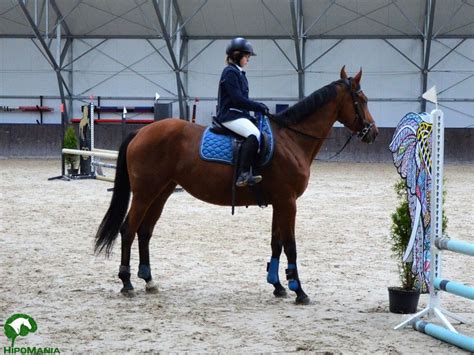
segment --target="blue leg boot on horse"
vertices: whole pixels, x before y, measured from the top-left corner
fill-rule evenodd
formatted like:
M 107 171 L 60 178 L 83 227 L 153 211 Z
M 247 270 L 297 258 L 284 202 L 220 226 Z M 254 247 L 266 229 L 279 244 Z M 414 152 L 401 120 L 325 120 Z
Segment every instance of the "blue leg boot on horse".
M 273 285 L 275 289 L 273 293 L 277 298 L 285 298 L 287 297 L 287 293 L 285 288 L 281 285 L 278 272 L 279 270 L 279 259 L 275 257 L 272 257 L 269 263 L 267 263 L 267 282 Z

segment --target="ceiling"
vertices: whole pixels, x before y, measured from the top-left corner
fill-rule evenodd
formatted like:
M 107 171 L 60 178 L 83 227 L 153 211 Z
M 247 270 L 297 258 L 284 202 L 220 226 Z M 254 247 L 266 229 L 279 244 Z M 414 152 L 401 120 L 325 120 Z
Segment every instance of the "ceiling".
M 182 35 L 188 38 L 226 38 L 239 35 L 251 38 L 294 38 L 296 32 L 299 38 L 422 38 L 430 14 L 426 13 L 427 3 L 435 0 L 160 0 L 18 0 L 25 4 L 27 11 L 43 36 L 55 37 L 58 20 L 61 24 L 61 37 L 101 38 L 160 38 L 163 34 L 158 18 L 160 14 L 170 35 L 177 33 L 177 23 L 184 23 Z M 438 0 L 434 9 L 433 34 L 435 38 L 459 37 L 474 38 L 474 0 Z M 34 33 L 17 0 L 0 0 L 0 37 L 35 37 Z

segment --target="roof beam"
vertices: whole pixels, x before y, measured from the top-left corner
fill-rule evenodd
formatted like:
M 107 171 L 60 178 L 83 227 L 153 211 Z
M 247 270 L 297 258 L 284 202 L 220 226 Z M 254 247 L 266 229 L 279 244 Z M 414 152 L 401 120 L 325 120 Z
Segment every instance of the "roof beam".
M 339 7 L 356 15 L 356 17 L 341 24 L 339 24 L 323 33 L 326 34 L 331 32 L 342 27 L 359 20 L 360 19 L 364 18 L 371 21 L 376 23 L 382 26 L 398 32 L 399 34 L 407 35 L 407 33 L 399 29 L 393 27 L 381 21 L 379 21 L 369 16 L 370 15 L 382 9 L 389 7 L 395 0 L 391 0 L 388 4 L 384 4 L 364 14 L 363 14 L 348 7 L 343 4 L 339 3 L 334 4 Z
M 67 36 L 71 36 L 71 32 L 68 25 L 59 8 L 57 5 L 56 0 L 50 0 L 50 3 L 57 17 L 57 21 L 56 28 L 58 27 L 63 28 Z M 59 61 L 58 65 L 61 67 L 65 57 L 69 48 L 72 43 L 72 39 L 68 38 L 58 59 Z M 60 42 L 60 38 L 56 38 L 56 40 Z
M 416 62 L 411 59 L 404 53 L 394 45 L 386 39 L 384 39 L 384 42 L 388 44 L 391 47 L 398 53 L 408 61 L 412 64 L 419 70 L 421 71 L 422 69 L 422 67 L 416 63 Z
M 177 28 L 174 34 L 173 35 L 180 31 L 183 36 L 187 36 L 187 32 L 185 27 L 185 23 L 183 19 L 181 11 L 178 3 L 177 0 L 172 0 L 173 7 L 175 11 L 177 18 Z
M 145 75 L 132 68 L 135 65 L 154 54 L 156 52 L 152 52 L 144 56 L 130 65 L 127 65 L 121 62 L 112 56 L 99 49 L 95 48 L 96 51 L 108 58 L 114 62 L 124 67 L 119 73 L 124 71 L 125 70 L 129 70 L 138 76 L 158 87 L 172 95 L 176 95 L 174 93 L 168 90 L 162 86 Z M 90 47 L 92 47 L 93 46 L 83 40 L 80 40 L 81 42 Z M 89 88 L 88 91 L 89 90 L 94 87 Z M 107 78 L 110 79 L 111 77 Z M 85 93 L 86 91 L 82 92 Z
M 181 66 L 180 70 L 181 70 L 185 69 L 188 65 L 207 49 L 211 44 L 215 42 L 214 40 L 211 40 L 203 47 L 190 59 L 183 65 Z
M 56 14 L 56 15 L 58 19 L 58 24 L 61 24 L 64 29 L 66 33 L 66 35 L 71 36 L 71 32 L 68 26 L 66 21 L 57 5 L 56 1 L 54 0 L 50 0 L 51 5 Z
M 285 38 L 291 38 L 292 36 L 292 34 L 288 31 L 287 27 L 283 25 L 279 19 L 268 6 L 265 2 L 264 0 L 261 0 L 262 5 L 264 6 L 266 10 L 270 13 L 275 20 L 284 31 L 288 33 L 288 37 Z M 251 40 L 251 36 L 246 36 L 246 38 L 250 38 Z M 273 38 L 275 38 L 274 36 Z
M 105 39 L 100 42 L 92 47 L 88 50 L 84 52 L 77 57 L 73 59 L 68 63 L 62 66 L 62 69 L 64 69 L 69 66 L 82 57 L 86 55 L 90 52 L 92 51 L 101 45 L 108 40 L 106 39 Z
M 298 69 L 288 56 L 284 50 L 281 47 L 275 39 L 272 40 L 272 41 L 278 49 L 279 49 L 283 56 L 284 56 L 294 69 L 296 71 L 298 71 Z
M 429 67 L 428 71 L 430 71 L 437 65 L 447 57 L 458 48 L 461 44 L 465 42 L 466 39 L 461 39 L 461 41 L 460 41 L 444 55 L 435 63 L 430 67 Z
M 464 1 L 461 1 L 461 2 L 457 9 L 453 11 L 451 15 L 448 20 L 444 21 L 446 22 L 440 26 L 438 30 L 433 36 L 433 38 L 441 38 L 439 35 L 439 34 L 447 25 L 451 25 L 454 18 L 464 5 Z
M 64 79 L 61 74 L 60 68 L 49 48 L 42 36 L 38 28 L 31 17 L 25 5 L 22 0 L 17 0 L 20 7 L 32 29 L 36 37 L 40 43 L 43 50 L 53 68 L 56 73 L 61 100 L 64 109 L 62 113 L 62 121 L 64 125 L 64 120 L 67 120 L 67 116 L 66 101 L 65 99 L 63 83 L 65 83 Z
M 63 141 L 65 132 L 65 128 L 66 124 L 69 120 L 65 94 L 64 91 L 64 87 L 67 87 L 64 79 L 61 74 L 61 70 L 59 66 L 47 45 L 38 28 L 28 11 L 25 3 L 21 0 L 17 0 L 19 5 L 35 35 L 42 47 L 44 52 L 46 55 L 56 74 L 58 85 L 61 103 L 61 146 Z M 62 176 L 65 172 L 65 159 L 63 154 L 61 158 L 62 160 L 61 164 L 62 166 Z M 69 95 L 71 94 L 68 88 Z
M 427 90 L 427 86 L 429 69 L 429 63 L 431 52 L 431 46 L 433 35 L 433 26 L 436 3 L 436 0 L 426 0 L 425 22 L 424 31 L 423 55 L 422 76 L 422 91 L 420 96 Z M 422 100 L 421 111 L 426 111 L 426 100 Z
M 98 26 L 88 31 L 86 35 L 98 30 L 115 21 L 118 19 L 122 19 L 122 20 L 127 22 L 144 28 L 148 30 L 156 30 L 153 28 L 151 28 L 142 23 L 130 20 L 124 16 L 126 15 L 147 3 L 147 1 L 143 1 L 142 3 L 136 3 L 135 6 L 117 15 L 109 11 L 107 11 L 99 7 L 94 3 L 83 3 L 86 5 L 98 11 L 111 15 L 113 18 Z
M 337 0 L 332 0 L 330 4 L 326 7 L 320 15 L 320 16 L 316 18 L 304 32 L 303 35 L 307 35 L 310 30 L 318 23 L 334 5 L 336 1 Z
M 313 64 L 323 57 L 328 53 L 340 43 L 344 40 L 343 39 L 339 39 L 336 43 L 331 46 L 325 51 L 311 62 L 307 65 L 305 66 L 305 70 L 312 66 Z
M 179 65 L 176 56 L 174 52 L 173 47 L 170 36 L 168 32 L 158 3 L 160 0 L 154 0 L 153 4 L 155 11 L 162 33 L 164 39 L 170 55 L 176 76 L 177 86 L 179 105 L 179 113 L 181 118 L 185 117 L 184 99 L 186 95 L 180 73 Z
M 186 24 L 190 22 L 201 10 L 201 9 L 207 4 L 208 0 L 205 0 L 194 12 L 186 21 L 183 21 L 183 19 L 177 0 L 172 0 L 173 2 L 173 6 L 175 10 L 178 19 L 179 25 L 178 29 L 169 37 L 173 38 L 176 36 L 178 32 L 181 32 L 184 37 L 186 37 L 187 33 L 185 28 Z
M 301 100 L 304 96 L 304 76 L 303 53 L 303 47 L 302 40 L 303 36 L 302 27 L 303 20 L 302 9 L 302 4 L 301 0 L 291 0 L 290 6 L 292 21 L 293 38 L 295 47 L 296 57 L 296 62 L 298 77 L 298 95 Z

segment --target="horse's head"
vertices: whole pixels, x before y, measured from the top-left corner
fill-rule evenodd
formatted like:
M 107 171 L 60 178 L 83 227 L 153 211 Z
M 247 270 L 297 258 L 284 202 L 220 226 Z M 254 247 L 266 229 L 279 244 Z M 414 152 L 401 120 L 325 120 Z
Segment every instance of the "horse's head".
M 343 96 L 343 102 L 338 114 L 337 120 L 352 131 L 358 134 L 362 141 L 366 143 L 372 143 L 378 134 L 378 129 L 370 112 L 369 113 L 367 102 L 369 101 L 361 89 L 360 84 L 362 73 L 362 69 L 357 73 L 355 77 L 348 77 L 344 65 L 340 71 L 340 76 L 345 85 Z

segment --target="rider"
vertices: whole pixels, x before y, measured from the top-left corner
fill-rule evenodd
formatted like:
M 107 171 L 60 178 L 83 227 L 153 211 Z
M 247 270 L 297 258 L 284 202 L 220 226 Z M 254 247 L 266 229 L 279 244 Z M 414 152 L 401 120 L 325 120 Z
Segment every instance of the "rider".
M 217 121 L 230 130 L 246 139 L 242 144 L 241 149 L 239 175 L 236 182 L 236 186 L 240 187 L 251 186 L 259 183 L 262 179 L 262 175 L 252 175 L 252 168 L 259 146 L 260 134 L 259 130 L 252 121 L 254 119 L 248 111 L 258 112 L 268 114 L 268 108 L 265 104 L 248 99 L 249 90 L 248 82 L 243 69 L 248 62 L 251 56 L 255 56 L 252 46 L 245 38 L 238 37 L 232 39 L 226 50 L 227 55 L 226 60 L 227 65 L 222 72 L 219 84 L 218 98 Z

